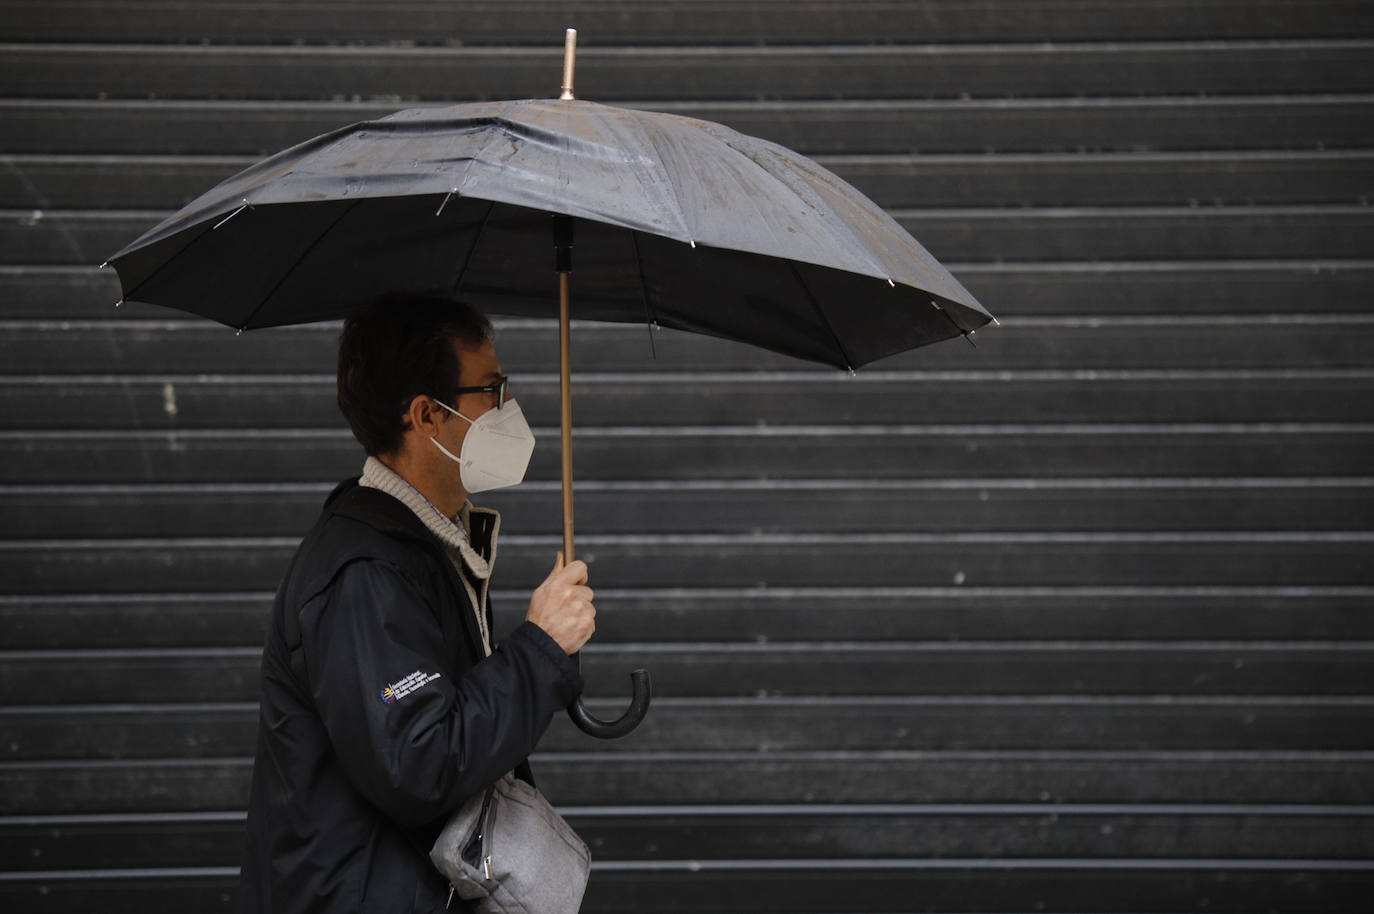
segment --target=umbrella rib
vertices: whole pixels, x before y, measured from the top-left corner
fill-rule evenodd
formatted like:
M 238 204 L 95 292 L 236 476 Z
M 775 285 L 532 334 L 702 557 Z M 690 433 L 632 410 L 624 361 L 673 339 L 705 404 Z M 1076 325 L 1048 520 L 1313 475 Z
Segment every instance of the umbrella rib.
M 635 254 L 637 270 L 639 274 L 642 298 L 646 315 L 646 327 L 649 333 L 649 339 L 651 346 L 651 356 L 656 360 L 656 346 L 653 333 L 653 327 L 657 322 L 649 300 L 648 290 L 638 238 L 638 233 L 631 229 L 630 234 Z
M 495 205 L 495 201 L 488 201 L 488 207 L 473 239 L 458 275 L 451 288 L 451 294 L 458 295 L 459 289 L 469 267 L 472 258 Z
M 788 260 L 789 269 L 831 336 L 841 356 L 844 360 L 846 368 L 852 373 L 855 369 L 853 362 L 830 321 L 828 317 L 818 303 L 800 274 L 794 261 Z
M 646 196 L 659 201 L 663 215 L 673 217 L 682 235 L 692 247 L 696 246 L 693 232 L 687 223 L 684 208 L 671 181 L 662 182 L 668 193 L 663 193 L 659 183 L 644 165 L 630 156 L 623 161 Z M 608 130 L 619 138 L 623 149 L 630 148 L 624 139 L 631 128 L 653 151 L 655 161 L 662 164 L 664 159 L 653 132 L 638 118 L 630 119 L 628 128 L 611 116 L 602 116 L 601 120 Z
M 971 346 L 977 348 L 970 335 L 972 331 L 963 329 L 949 312 L 947 309 L 940 305 L 937 299 L 931 298 L 931 304 L 938 310 L 939 310 Z
M 893 282 L 891 271 L 877 260 L 846 224 L 842 231 L 820 216 L 830 209 L 819 200 L 816 188 L 811 184 L 807 170 L 816 164 L 783 147 L 784 154 L 771 147 L 777 146 L 765 140 L 758 149 L 745 145 L 737 145 L 728 138 L 722 138 L 727 146 L 748 162 L 770 181 L 781 186 L 805 205 L 817 216 L 822 228 L 837 244 L 842 246 L 852 255 L 866 262 L 872 272 L 866 274 Z M 759 159 L 765 153 L 776 162 L 782 162 L 786 166 L 781 169 L 770 168 Z M 825 180 L 837 176 L 821 174 L 816 177 Z M 850 187 L 856 195 L 858 191 Z M 859 193 L 861 199 L 867 200 Z
M 194 236 L 169 257 L 151 273 L 122 295 L 121 301 L 131 300 L 135 294 L 156 276 L 160 274 L 189 249 L 205 237 L 215 231 L 215 228 L 211 227 Z M 117 258 L 112 257 L 111 262 Z
M 475 164 L 483 160 L 484 155 L 498 137 L 508 135 L 512 112 L 515 103 L 507 100 L 499 113 L 491 117 L 491 128 L 487 131 L 480 148 L 467 159 L 464 165 L 461 176 L 454 181 L 450 193 L 457 192 L 461 199 L 467 190 L 467 185 Z
M 265 305 L 276 293 L 284 283 L 308 257 L 330 232 L 360 204 L 363 200 L 354 200 L 324 231 L 319 233 L 309 246 L 282 275 L 243 322 L 240 327 L 240 331 L 248 329 L 252 321 Z
M 272 164 L 293 157 L 300 158 L 307 150 L 316 151 L 347 135 L 358 125 L 354 124 L 334 130 L 277 153 L 255 163 L 250 168 L 207 192 L 127 246 L 125 252 L 137 247 L 142 240 L 164 228 L 168 223 L 189 212 L 197 212 L 198 204 L 217 193 L 242 200 L 242 204 L 230 214 L 230 218 L 246 208 L 252 211 L 253 205 L 245 195 L 264 188 L 261 183 L 255 183 L 246 188 L 241 183 L 250 172 L 256 179 L 263 171 L 270 171 Z M 123 300 L 128 300 L 141 288 L 199 241 L 215 231 L 229 219 L 219 221 L 187 242 L 133 288 L 124 294 Z M 218 213 L 213 213 L 207 217 L 196 217 L 199 224 L 215 218 Z M 122 251 L 110 258 L 111 263 L 122 255 Z M 225 184 L 235 187 L 225 195 Z M 207 204 L 199 209 L 209 208 Z

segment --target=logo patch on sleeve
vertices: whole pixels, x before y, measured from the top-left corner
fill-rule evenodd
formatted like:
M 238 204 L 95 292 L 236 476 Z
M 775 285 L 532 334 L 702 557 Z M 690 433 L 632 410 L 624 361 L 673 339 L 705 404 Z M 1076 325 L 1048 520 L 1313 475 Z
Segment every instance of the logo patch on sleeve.
M 440 677 L 439 673 L 427 673 L 418 670 L 393 683 L 389 684 L 380 690 L 379 697 L 384 704 L 392 704 Z

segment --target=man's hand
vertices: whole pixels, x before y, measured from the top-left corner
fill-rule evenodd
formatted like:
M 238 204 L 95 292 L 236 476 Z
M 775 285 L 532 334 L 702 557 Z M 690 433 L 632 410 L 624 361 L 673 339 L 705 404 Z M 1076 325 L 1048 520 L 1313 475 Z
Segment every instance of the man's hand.
M 576 653 L 588 641 L 595 629 L 594 619 L 596 611 L 592 601 L 594 592 L 587 586 L 588 568 L 584 562 L 576 560 L 565 566 L 561 550 L 552 571 L 542 584 L 533 592 L 526 616 L 527 620 L 535 623 L 551 637 L 570 655 Z

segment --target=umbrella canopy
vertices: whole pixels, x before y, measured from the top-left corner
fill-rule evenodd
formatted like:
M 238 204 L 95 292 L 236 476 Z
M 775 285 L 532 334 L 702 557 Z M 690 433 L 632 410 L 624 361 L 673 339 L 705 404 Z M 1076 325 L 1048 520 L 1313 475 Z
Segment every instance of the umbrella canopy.
M 506 101 L 407 110 L 333 131 L 272 156 L 218 185 L 111 257 L 126 298 L 194 312 L 240 330 L 337 318 L 378 294 L 402 291 L 451 293 L 490 313 L 556 317 L 550 213 L 576 218 L 576 292 L 572 318 L 649 323 L 741 341 L 800 358 L 847 368 L 968 332 L 993 319 L 974 297 L 890 216 L 835 174 L 783 147 L 707 121 L 568 99 Z
M 560 318 L 564 555 L 573 558 L 569 322 L 575 318 L 649 323 L 746 342 L 793 356 L 849 369 L 905 350 L 970 332 L 992 316 L 898 224 L 862 194 L 812 161 L 775 144 L 706 121 L 576 101 L 571 91 L 574 30 L 567 31 L 563 97 L 407 110 L 325 134 L 264 160 L 214 188 L 110 258 L 120 277 L 124 298 L 191 311 L 240 330 L 338 318 L 383 293 L 449 293 L 491 313 Z M 582 730 L 605 739 L 629 733 L 646 714 L 651 694 L 647 671 L 635 670 L 631 706 L 617 721 L 598 721 L 579 700 L 568 711 Z M 575 222 L 578 292 L 574 306 L 569 290 Z

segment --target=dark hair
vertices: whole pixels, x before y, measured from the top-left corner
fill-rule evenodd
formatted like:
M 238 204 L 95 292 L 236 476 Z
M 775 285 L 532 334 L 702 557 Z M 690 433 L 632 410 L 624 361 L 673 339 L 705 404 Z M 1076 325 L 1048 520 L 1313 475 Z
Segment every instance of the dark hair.
M 379 298 L 351 314 L 344 324 L 339 346 L 336 400 L 354 435 L 369 456 L 396 452 L 403 438 L 405 412 L 416 395 L 430 395 L 450 404 L 455 398 L 461 368 L 452 343 L 454 339 L 472 347 L 492 339 L 493 331 L 489 320 L 469 304 L 437 294 L 399 294 Z

